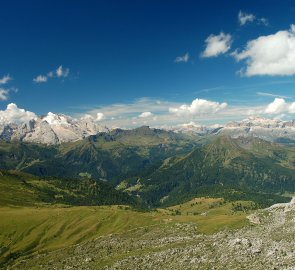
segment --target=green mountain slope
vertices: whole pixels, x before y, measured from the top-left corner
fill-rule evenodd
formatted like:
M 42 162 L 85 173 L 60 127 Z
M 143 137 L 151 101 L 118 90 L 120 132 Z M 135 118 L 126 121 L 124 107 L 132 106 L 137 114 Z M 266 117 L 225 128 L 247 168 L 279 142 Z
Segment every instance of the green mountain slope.
M 275 193 L 287 191 L 291 192 L 295 192 L 295 153 L 294 149 L 271 143 L 258 139 L 232 139 L 228 137 L 219 137 L 214 141 L 200 148 L 196 149 L 184 157 L 176 159 L 170 164 L 161 167 L 151 174 L 140 181 L 141 188 L 136 191 L 149 204 L 157 205 L 162 201 L 169 203 L 175 202 L 176 198 L 185 197 L 191 194 L 214 195 L 214 193 L 234 193 L 230 190 L 241 190 L 241 192 L 254 192 Z
M 38 177 L 20 172 L 5 171 L 1 170 L 0 173 L 0 206 L 27 206 L 49 204 L 85 205 L 101 205 L 124 204 L 137 204 L 136 200 L 128 195 L 114 189 L 109 185 L 100 181 L 95 181 L 87 178 L 81 179 L 68 179 L 52 178 L 42 179 Z
M 0 142 L 0 161 L 2 169 L 14 169 L 42 176 L 71 177 L 77 178 L 80 175 L 86 174 L 94 179 L 106 180 L 115 185 L 127 177 L 146 175 L 159 166 L 163 160 L 171 156 L 188 153 L 197 143 L 189 137 L 161 130 L 151 129 L 148 127 L 143 127 L 132 130 L 124 130 L 116 129 L 109 133 L 100 133 L 96 136 L 92 136 L 80 141 L 54 146 L 47 146 L 35 144 L 29 144 L 14 142 L 10 143 L 4 142 Z
M 47 176 L 83 180 L 85 188 L 92 185 L 91 179 L 103 180 L 117 189 L 140 197 L 145 204 L 152 206 L 157 206 L 163 203 L 168 205 L 175 204 L 195 196 L 218 196 L 235 200 L 240 199 L 259 201 L 261 206 L 268 205 L 275 201 L 285 201 L 280 197 L 273 198 L 269 194 L 276 194 L 295 191 L 295 149 L 255 138 L 243 138 L 235 139 L 221 136 L 214 139 L 210 138 L 208 143 L 201 146 L 190 137 L 166 131 L 143 127 L 133 130 L 115 130 L 110 133 L 102 133 L 77 142 L 48 147 L 43 145 L 16 143 L 0 143 L 0 162 L 3 169 L 12 169 L 29 173 L 42 177 Z M 72 180 L 65 179 L 54 183 L 68 189 Z M 79 200 L 84 203 L 82 198 L 77 197 L 76 204 Z M 265 192 L 265 196 L 260 194 Z

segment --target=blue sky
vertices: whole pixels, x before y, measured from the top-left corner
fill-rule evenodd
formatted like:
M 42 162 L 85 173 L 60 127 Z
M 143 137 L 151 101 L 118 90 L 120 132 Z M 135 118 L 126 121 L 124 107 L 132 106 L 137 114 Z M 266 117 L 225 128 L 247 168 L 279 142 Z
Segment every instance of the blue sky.
M 252 113 L 272 117 L 293 118 L 293 112 L 295 73 L 295 31 L 291 26 L 295 21 L 295 1 L 241 1 L 237 0 L 201 1 L 178 0 L 164 1 L 155 0 L 121 1 L 108 0 L 104 1 L 17 1 L 1 1 L 1 13 L 0 22 L 2 26 L 0 49 L 1 54 L 0 77 L 0 108 L 4 113 L 8 104 L 15 103 L 20 108 L 42 115 L 50 112 L 63 113 L 78 117 L 88 114 L 96 118 L 99 112 L 98 120 L 111 125 L 128 126 L 146 124 L 157 125 L 182 123 L 191 121 L 212 123 L 244 118 Z

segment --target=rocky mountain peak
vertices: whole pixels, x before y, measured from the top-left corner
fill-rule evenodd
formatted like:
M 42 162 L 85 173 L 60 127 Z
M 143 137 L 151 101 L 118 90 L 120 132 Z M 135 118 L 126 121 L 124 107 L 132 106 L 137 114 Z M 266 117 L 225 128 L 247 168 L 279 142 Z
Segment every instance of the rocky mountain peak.
M 65 142 L 74 141 L 79 140 L 102 131 L 108 131 L 107 128 L 96 123 L 92 117 L 85 117 L 80 119 L 76 119 L 63 114 L 56 114 L 49 112 L 48 114 L 29 121 L 17 124 L 18 123 L 0 123 L 0 139 L 8 141 L 14 140 L 28 142 L 32 142 L 46 144 L 57 144 Z

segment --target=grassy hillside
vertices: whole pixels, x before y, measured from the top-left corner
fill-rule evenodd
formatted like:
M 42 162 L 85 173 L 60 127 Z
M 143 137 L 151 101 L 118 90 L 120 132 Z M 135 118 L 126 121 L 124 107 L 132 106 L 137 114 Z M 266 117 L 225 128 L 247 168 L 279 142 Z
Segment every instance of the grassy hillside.
M 27 206 L 49 204 L 82 205 L 99 205 L 122 204 L 136 204 L 136 200 L 128 195 L 114 189 L 106 183 L 85 178 L 83 179 L 68 179 L 52 178 L 42 179 L 32 175 L 14 171 L 2 171 L 0 173 L 0 205 L 5 206 Z
M 131 237 L 132 241 L 136 241 L 137 237 L 133 232 L 144 229 L 144 233 L 155 230 L 159 230 L 165 234 L 166 230 L 179 224 L 195 224 L 196 233 L 212 233 L 223 229 L 238 228 L 246 224 L 246 212 L 234 210 L 232 203 L 226 203 L 221 199 L 215 199 L 197 198 L 185 204 L 176 206 L 172 208 L 160 209 L 148 212 L 139 212 L 125 206 L 60 207 L 56 206 L 38 207 L 0 207 L 0 246 L 2 247 L 0 252 L 0 267 L 6 265 L 16 265 L 11 269 L 42 269 L 42 264 L 50 261 L 54 261 L 61 255 L 64 257 L 67 252 L 72 253 L 74 245 L 92 241 L 98 237 L 103 237 L 113 234 Z M 121 250 L 114 256 L 129 256 L 128 252 Z M 22 263 L 24 259 L 35 262 L 25 267 Z M 63 248 L 63 252 L 51 252 Z M 97 250 L 96 252 L 103 254 L 103 251 Z
M 0 218 L 0 246 L 1 244 L 0 264 L 36 252 L 50 251 L 58 248 L 65 247 L 102 235 L 121 232 L 134 227 L 151 225 L 154 221 L 147 215 L 140 213 L 133 214 L 133 212 L 113 206 L 107 207 L 87 207 L 79 206 L 81 207 L 59 208 L 61 207 L 15 208 L 1 207 Z

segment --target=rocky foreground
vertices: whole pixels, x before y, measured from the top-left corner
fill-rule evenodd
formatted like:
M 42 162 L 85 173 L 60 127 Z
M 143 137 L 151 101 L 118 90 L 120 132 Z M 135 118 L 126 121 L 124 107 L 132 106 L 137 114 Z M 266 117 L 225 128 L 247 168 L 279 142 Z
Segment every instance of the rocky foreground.
M 106 270 L 123 269 L 229 269 L 264 269 L 283 269 L 288 270 L 295 269 L 295 204 L 294 199 L 291 203 L 275 205 L 267 209 L 261 210 L 248 216 L 249 224 L 242 229 L 231 231 L 224 231 L 211 235 L 199 234 L 196 224 L 170 223 L 160 226 L 153 226 L 131 230 L 123 235 L 111 235 L 99 238 L 81 245 L 40 255 L 24 260 L 12 269 L 102 269 Z

